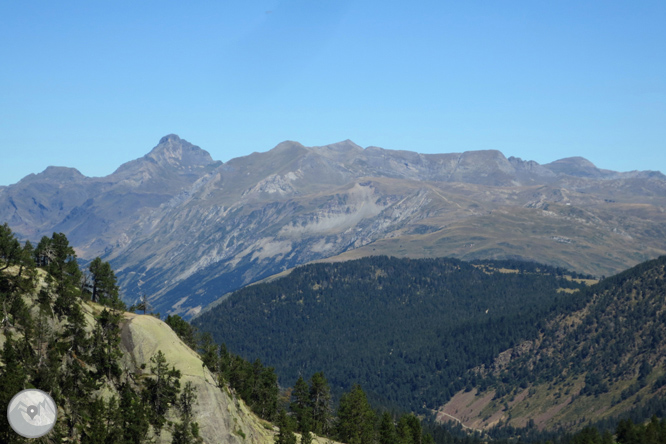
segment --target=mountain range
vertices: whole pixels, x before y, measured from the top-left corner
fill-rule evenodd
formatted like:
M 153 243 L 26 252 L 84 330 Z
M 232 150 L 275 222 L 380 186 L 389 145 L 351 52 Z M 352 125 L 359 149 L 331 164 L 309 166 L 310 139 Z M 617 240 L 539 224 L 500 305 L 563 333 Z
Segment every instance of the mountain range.
M 615 172 L 598 168 L 580 157 L 562 159 L 545 165 L 506 156 L 495 150 L 442 154 L 424 154 L 371 147 L 363 148 L 349 141 L 311 148 L 288 140 L 270 150 L 222 162 L 213 160 L 207 152 L 173 134 L 163 137 L 147 156 L 125 163 L 107 177 L 86 177 L 73 168 L 51 167 L 0 190 L 0 221 L 8 223 L 17 236 L 34 241 L 55 231 L 65 233 L 80 257 L 89 260 L 97 256 L 110 261 L 117 274 L 126 301 L 132 302 L 144 294 L 156 311 L 192 317 L 224 294 L 253 282 L 312 261 L 337 261 L 372 255 L 388 255 L 413 258 L 448 256 L 466 259 L 526 259 L 598 276 L 610 275 L 666 252 L 666 175 L 652 171 Z

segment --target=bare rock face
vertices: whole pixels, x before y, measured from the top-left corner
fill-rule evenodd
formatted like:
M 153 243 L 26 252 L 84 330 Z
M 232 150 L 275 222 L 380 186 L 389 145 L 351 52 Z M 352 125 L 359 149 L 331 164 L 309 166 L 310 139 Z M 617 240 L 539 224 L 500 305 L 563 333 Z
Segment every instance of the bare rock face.
M 270 424 L 257 418 L 240 399 L 231 396 L 226 389 L 218 387 L 211 372 L 205 367 L 197 354 L 184 344 L 172 330 L 163 322 L 149 315 L 137 315 L 126 312 L 122 332 L 122 347 L 125 351 L 123 358 L 126 372 L 139 373 L 148 373 L 151 365 L 150 358 L 161 350 L 164 354 L 169 364 L 181 371 L 181 387 L 189 381 L 193 384 L 197 394 L 197 404 L 193 415 L 200 427 L 200 434 L 206 443 L 220 443 L 239 444 L 243 443 L 262 444 L 271 444 L 275 434 Z M 171 443 L 170 434 L 166 431 L 159 437 L 158 442 Z M 145 370 L 140 368 L 145 364 Z M 245 439 L 240 437 L 245 434 Z
M 599 169 L 583 158 L 564 159 L 545 165 L 506 156 L 495 150 L 432 154 L 359 147 L 350 140 L 311 148 L 294 141 L 284 141 L 271 150 L 216 163 L 207 152 L 173 134 L 164 137 L 147 155 L 120 166 L 111 176 L 90 179 L 69 168 L 52 168 L 0 190 L 0 221 L 7 221 L 13 230 L 25 239 L 36 240 L 55 231 L 64 232 L 80 256 L 88 260 L 100 255 L 114 266 L 127 303 L 145 294 L 156 311 L 192 317 L 227 292 L 298 265 L 317 260 L 340 260 L 375 254 L 415 257 L 451 256 L 463 259 L 490 258 L 515 258 L 533 260 L 596 275 L 609 275 L 666 252 L 666 176 L 658 172 L 615 172 Z
M 198 354 L 185 345 L 168 325 L 153 316 L 125 313 L 121 331 L 124 371 L 137 375 L 149 374 L 151 365 L 150 358 L 160 351 L 165 355 L 169 366 L 173 366 L 181 372 L 181 388 L 189 381 L 196 390 L 197 400 L 193 416 L 200 428 L 200 434 L 206 444 L 272 444 L 279 429 L 268 422 L 260 419 L 252 412 L 241 399 L 226 388 L 218 387 L 213 375 L 203 364 Z M 170 443 L 172 438 L 167 429 L 157 439 L 157 443 Z M 313 444 L 337 444 L 329 439 L 313 435 Z

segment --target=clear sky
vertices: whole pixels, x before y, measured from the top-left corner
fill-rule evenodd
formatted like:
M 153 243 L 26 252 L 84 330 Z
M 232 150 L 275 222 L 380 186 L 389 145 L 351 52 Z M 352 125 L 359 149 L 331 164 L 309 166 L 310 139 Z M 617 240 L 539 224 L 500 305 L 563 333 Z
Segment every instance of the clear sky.
M 666 1 L 654 1 L 501 1 L 343 1 L 313 0 L 228 2 L 210 1 L 0 1 L 0 186 L 52 165 L 75 167 L 88 176 L 108 175 L 122 163 L 144 155 L 166 134 L 173 133 L 209 151 L 214 159 L 224 161 L 256 151 L 266 151 L 285 139 L 320 146 L 349 138 L 360 145 L 434 153 L 497 148 L 505 154 L 546 163 L 563 157 L 584 156 L 600 167 L 621 171 L 651 169 L 666 172 Z

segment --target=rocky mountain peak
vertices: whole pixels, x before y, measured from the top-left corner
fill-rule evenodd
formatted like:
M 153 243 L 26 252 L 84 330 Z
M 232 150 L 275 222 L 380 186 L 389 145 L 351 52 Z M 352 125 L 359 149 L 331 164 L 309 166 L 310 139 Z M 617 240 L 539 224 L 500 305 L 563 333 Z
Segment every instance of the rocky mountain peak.
M 30 174 L 20 181 L 43 180 L 59 182 L 74 182 L 85 178 L 85 176 L 75 168 L 54 166 L 49 166 L 42 172 L 38 174 Z
M 295 150 L 301 151 L 304 147 L 300 142 L 289 140 L 287 140 L 280 143 L 270 150 L 268 152 L 278 153 L 289 152 Z
M 174 134 L 170 134 L 161 138 L 157 146 L 153 148 L 147 157 L 156 161 L 161 164 L 166 163 L 176 167 L 202 167 L 214 162 L 208 152 L 195 145 L 192 144 Z
M 180 142 L 181 140 L 179 136 L 175 134 L 170 134 L 161 138 L 158 144 L 159 145 L 161 145 L 168 142 Z
M 310 151 L 338 162 L 344 163 L 349 161 L 358 156 L 363 154 L 363 148 L 348 139 L 343 141 L 332 144 L 322 146 L 310 147 Z
M 146 155 L 140 158 L 126 163 L 120 166 L 114 173 L 114 175 L 120 174 L 125 175 L 129 174 L 132 175 L 142 171 L 151 170 L 156 166 L 173 170 L 197 170 L 215 162 L 208 152 L 195 145 L 194 145 L 174 134 L 170 134 L 161 138 L 158 144 Z
M 363 150 L 363 148 L 347 138 L 346 140 L 316 148 L 347 152 L 352 151 L 359 152 Z
M 602 170 L 598 168 L 590 161 L 582 157 L 571 157 L 560 159 L 543 166 L 558 174 L 563 174 L 571 176 L 593 178 L 599 178 L 610 175 L 613 175 L 613 172 L 606 170 Z

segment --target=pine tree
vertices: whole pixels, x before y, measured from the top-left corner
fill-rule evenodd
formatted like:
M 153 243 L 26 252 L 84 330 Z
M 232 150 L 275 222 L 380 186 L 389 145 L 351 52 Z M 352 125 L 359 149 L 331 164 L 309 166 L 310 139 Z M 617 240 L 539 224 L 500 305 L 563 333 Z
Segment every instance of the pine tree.
M 106 411 L 106 405 L 103 399 L 99 397 L 95 397 L 89 405 L 88 409 L 87 427 L 83 428 L 81 439 L 81 444 L 105 444 L 107 441 L 107 433 L 108 435 L 107 425 L 105 419 L 107 414 Z
M 412 440 L 411 440 L 413 444 L 422 444 L 422 429 L 420 420 L 413 414 L 408 414 L 410 415 L 406 415 L 406 421 L 409 428 L 411 430 Z
M 413 431 L 410 425 L 407 415 L 403 415 L 398 421 L 396 428 L 396 431 L 398 440 L 398 444 L 415 444 L 413 440 Z
M 149 406 L 149 420 L 158 435 L 165 422 L 165 415 L 169 408 L 170 404 L 174 404 L 180 390 L 180 384 L 179 379 L 181 374 L 175 367 L 169 368 L 166 358 L 160 349 L 150 360 L 154 365 L 150 367 L 154 378 L 146 380 L 143 392 L 143 398 Z
M 105 420 L 106 434 L 106 440 L 105 444 L 123 443 L 123 417 L 118 404 L 118 399 L 114 395 L 109 400 L 106 408 L 104 422 Z
M 21 296 L 34 290 L 34 278 L 35 274 L 34 265 L 31 256 L 32 246 L 28 241 L 23 249 L 6 223 L 0 226 L 0 303 L 2 311 L 0 315 L 0 325 L 6 330 L 11 327 L 18 329 L 25 335 L 31 335 L 33 326 L 28 307 Z
M 193 410 L 197 400 L 196 392 L 191 382 L 189 380 L 183 388 L 178 401 L 177 406 L 180 413 L 181 422 L 174 425 L 172 444 L 195 444 L 203 442 L 198 432 L 198 424 L 192 421 L 193 417 Z
M 218 363 L 217 346 L 213 340 L 210 333 L 207 332 L 203 334 L 202 333 L 199 347 L 200 351 L 200 355 L 203 363 L 210 371 L 214 373 L 218 371 Z
M 342 394 L 337 414 L 338 418 L 337 431 L 339 440 L 349 444 L 372 444 L 375 440 L 375 425 L 376 419 L 375 414 L 368 402 L 367 398 L 360 385 L 355 384 L 349 393 Z
M 310 384 L 310 404 L 312 411 L 312 420 L 314 434 L 322 435 L 326 435 L 330 432 L 331 418 L 331 411 L 330 402 L 331 398 L 329 386 L 323 372 L 317 372 L 311 377 Z
M 178 315 L 168 315 L 166 319 L 165 318 L 165 323 L 171 327 L 171 328 L 187 346 L 195 350 L 197 347 L 195 336 L 195 329 L 186 321 Z
M 303 430 L 301 435 L 300 444 L 310 444 L 313 442 L 313 438 L 311 433 L 308 427 L 307 427 Z
M 121 387 L 118 413 L 119 421 L 121 425 L 122 437 L 121 443 L 126 444 L 139 444 L 144 441 L 149 429 L 150 424 L 146 407 L 134 390 L 130 387 L 127 382 Z
M 98 375 L 104 375 L 110 380 L 113 378 L 118 379 L 121 374 L 121 370 L 118 361 L 122 355 L 119 347 L 120 343 L 120 329 L 119 327 L 120 315 L 113 313 L 105 308 L 98 317 L 92 337 L 92 348 L 91 357 L 92 363 L 96 368 Z
M 92 301 L 118 309 L 126 309 L 125 304 L 119 299 L 119 289 L 117 285 L 117 279 L 109 263 L 103 261 L 97 256 L 90 264 L 89 269 L 91 276 L 90 289 Z
M 51 239 L 46 236 L 43 236 L 37 246 L 34 250 L 34 256 L 35 262 L 38 267 L 47 267 L 55 258 L 55 253 L 52 244 Z
M 78 266 L 74 249 L 69 244 L 67 237 L 62 233 L 53 233 L 50 243 L 52 258 L 47 267 L 47 271 L 51 274 L 59 285 L 68 286 L 75 286 L 79 284 L 81 279 L 81 272 Z
M 310 391 L 308 385 L 302 377 L 301 375 L 294 386 L 294 388 L 291 394 L 292 400 L 290 404 L 290 409 L 294 414 L 298 425 L 298 429 L 301 433 L 305 430 L 311 430 L 312 426 L 312 410 L 310 400 Z
M 382 415 L 379 427 L 379 431 L 378 435 L 379 444 L 398 444 L 398 439 L 393 419 L 388 412 L 384 412 Z
M 2 225 L 0 225 L 0 273 L 10 267 L 19 263 L 21 259 L 21 247 L 19 242 L 6 222 Z
M 5 342 L 0 356 L 1 360 L 4 364 L 0 369 L 0 405 L 4 406 L 8 406 L 11 399 L 14 395 L 25 388 L 26 373 L 21 361 L 20 356 L 15 346 L 11 333 L 7 333 Z M 10 427 L 5 413 L 0 416 L 0 442 L 12 442 L 16 436 Z
M 291 421 L 289 419 L 285 410 L 282 408 L 278 414 L 277 424 L 279 428 L 279 432 L 276 436 L 274 440 L 275 444 L 296 444 L 297 439 L 293 432 Z

